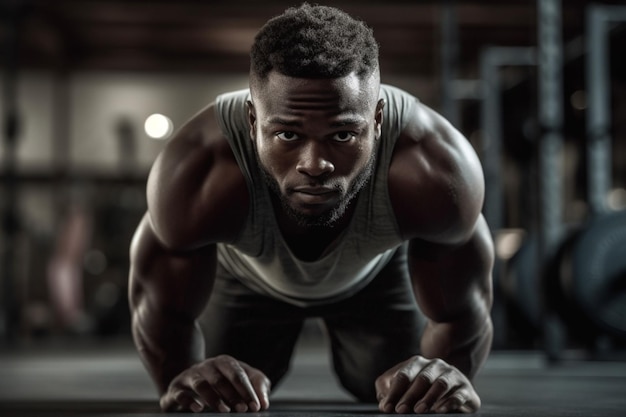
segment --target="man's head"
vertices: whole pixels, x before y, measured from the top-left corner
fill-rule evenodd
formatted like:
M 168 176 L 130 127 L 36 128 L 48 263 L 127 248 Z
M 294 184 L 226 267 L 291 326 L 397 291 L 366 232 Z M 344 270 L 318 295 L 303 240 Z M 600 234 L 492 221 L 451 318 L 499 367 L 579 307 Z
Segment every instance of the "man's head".
M 378 46 L 371 29 L 364 23 L 335 8 L 324 6 L 313 6 L 306 3 L 299 7 L 287 9 L 283 14 L 268 21 L 258 33 L 251 50 L 251 82 L 263 81 L 272 70 L 288 76 L 300 78 L 339 78 L 355 72 L 360 78 L 366 78 L 378 71 Z
M 282 204 L 282 209 L 302 226 L 330 226 L 343 217 L 351 202 L 368 180 L 373 170 L 377 139 L 381 132 L 383 100 L 379 100 L 380 83 L 377 58 L 377 47 L 370 30 L 362 23 L 335 9 L 305 4 L 269 21 L 257 37 L 252 50 L 249 113 L 250 133 L 258 154 L 260 164 L 268 184 Z

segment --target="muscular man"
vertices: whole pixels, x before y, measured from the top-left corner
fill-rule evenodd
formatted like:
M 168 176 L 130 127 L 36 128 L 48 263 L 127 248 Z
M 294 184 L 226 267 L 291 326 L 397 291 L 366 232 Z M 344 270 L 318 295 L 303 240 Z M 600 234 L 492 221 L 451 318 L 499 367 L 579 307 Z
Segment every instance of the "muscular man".
M 381 411 L 389 413 L 475 412 L 481 403 L 471 381 L 487 357 L 492 339 L 490 274 L 494 257 L 490 233 L 481 213 L 484 190 L 481 164 L 465 138 L 437 113 L 403 91 L 380 83 L 377 45 L 368 26 L 336 9 L 305 4 L 269 21 L 258 33 L 251 51 L 250 89 L 222 95 L 182 127 L 156 160 L 148 181 L 148 211 L 137 230 L 131 249 L 130 297 L 135 345 L 159 390 L 161 408 L 166 411 L 257 411 L 269 408 L 270 387 L 275 387 L 286 372 L 303 321 L 312 316 L 321 319 L 330 340 L 334 370 L 343 386 L 359 400 L 377 402 Z M 420 327 L 420 309 L 427 322 Z

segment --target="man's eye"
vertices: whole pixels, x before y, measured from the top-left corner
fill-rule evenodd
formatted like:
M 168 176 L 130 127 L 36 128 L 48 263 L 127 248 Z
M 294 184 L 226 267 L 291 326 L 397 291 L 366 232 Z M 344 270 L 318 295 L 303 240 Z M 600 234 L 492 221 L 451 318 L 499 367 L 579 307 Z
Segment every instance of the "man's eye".
M 340 142 L 345 142 L 349 141 L 355 137 L 355 134 L 352 132 L 345 131 L 343 132 L 339 132 L 335 134 L 334 133 L 333 139 Z
M 298 139 L 298 135 L 293 132 L 280 132 L 275 135 L 280 139 L 286 141 L 292 141 Z

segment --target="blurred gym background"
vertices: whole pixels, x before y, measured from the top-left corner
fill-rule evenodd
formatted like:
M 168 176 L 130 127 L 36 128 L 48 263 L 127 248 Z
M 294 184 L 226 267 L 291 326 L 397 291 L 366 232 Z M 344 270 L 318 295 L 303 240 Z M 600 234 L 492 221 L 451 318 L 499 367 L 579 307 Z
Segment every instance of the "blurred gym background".
M 470 140 L 484 164 L 487 193 L 485 209 L 497 246 L 498 261 L 494 274 L 495 350 L 533 350 L 553 360 L 571 356 L 596 359 L 625 358 L 626 332 L 626 32 L 626 8 L 621 1 L 553 0 L 461 0 L 455 1 L 345 0 L 324 3 L 337 6 L 369 23 L 381 46 L 382 81 L 404 88 L 448 117 Z M 274 0 L 108 0 L 0 1 L 1 100 L 0 191 L 0 346 L 9 351 L 48 345 L 72 347 L 82 342 L 130 341 L 127 300 L 128 249 L 133 230 L 146 208 L 145 185 L 150 165 L 174 131 L 219 93 L 247 86 L 248 52 L 256 31 L 269 18 L 298 3 Z

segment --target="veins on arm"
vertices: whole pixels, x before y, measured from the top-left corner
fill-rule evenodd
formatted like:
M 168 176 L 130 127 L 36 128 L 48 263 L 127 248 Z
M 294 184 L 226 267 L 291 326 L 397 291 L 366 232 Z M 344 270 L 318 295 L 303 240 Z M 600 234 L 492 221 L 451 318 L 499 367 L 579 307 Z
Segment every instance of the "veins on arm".
M 486 358 L 490 349 L 492 334 L 490 311 L 492 303 L 492 287 L 491 276 L 494 260 L 494 252 L 490 231 L 481 215 L 470 237 L 464 244 L 445 245 L 417 240 L 411 241 L 409 247 L 409 268 L 416 300 L 429 321 L 422 337 L 422 354 L 427 357 L 439 357 L 454 365 L 471 378 L 478 370 Z

